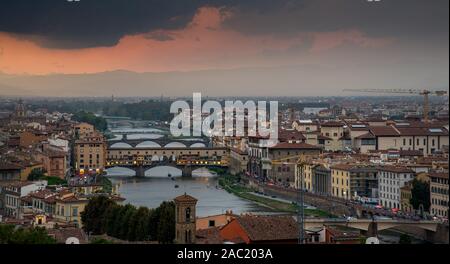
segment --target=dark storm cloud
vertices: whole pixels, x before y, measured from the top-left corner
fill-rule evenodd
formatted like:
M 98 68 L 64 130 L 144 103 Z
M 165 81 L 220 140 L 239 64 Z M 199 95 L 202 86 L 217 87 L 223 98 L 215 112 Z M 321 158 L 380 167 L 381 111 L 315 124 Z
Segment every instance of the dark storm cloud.
M 449 24 L 449 0 L 382 0 L 378 2 L 371 2 L 364 0 L 278 0 L 272 9 L 268 1 L 258 9 L 254 9 L 251 4 L 243 4 L 236 8 L 234 17 L 226 22 L 226 26 L 248 34 L 275 34 L 288 36 L 300 32 L 332 31 L 350 29 L 359 29 L 373 36 L 413 38 L 422 38 L 428 35 L 444 34 L 448 36 Z
M 69 2 L 65 0 L 8 0 L 2 2 L 0 8 L 0 31 L 11 33 L 28 38 L 32 36 L 42 46 L 53 48 L 82 48 L 100 46 L 111 46 L 116 44 L 121 37 L 127 34 L 133 34 L 146 32 L 157 29 L 171 29 L 184 27 L 192 18 L 198 8 L 206 3 L 206 1 L 194 0 L 130 0 L 81 0 L 77 2 Z
M 365 0 L 81 0 L 77 2 L 69 2 L 65 0 L 3 0 L 0 9 L 0 31 L 12 33 L 19 37 L 31 39 L 43 46 L 51 48 L 80 48 L 115 45 L 122 36 L 129 34 L 145 33 L 154 30 L 183 28 L 189 23 L 198 8 L 206 5 L 226 8 L 235 14 L 225 22 L 225 26 L 247 34 L 273 34 L 286 37 L 300 32 L 329 31 L 344 29 L 359 29 L 373 36 L 394 36 L 406 38 L 421 38 L 431 34 L 448 36 L 448 0 L 382 0 L 378 2 L 369 2 Z M 159 34 L 150 37 L 161 40 L 170 40 L 170 37 Z

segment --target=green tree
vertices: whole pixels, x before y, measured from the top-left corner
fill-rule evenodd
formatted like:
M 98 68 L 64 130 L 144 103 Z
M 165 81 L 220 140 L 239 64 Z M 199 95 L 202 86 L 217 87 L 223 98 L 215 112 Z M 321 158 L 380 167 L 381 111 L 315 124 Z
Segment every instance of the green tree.
M 163 202 L 160 206 L 159 222 L 158 223 L 157 238 L 158 242 L 164 244 L 168 244 L 173 243 L 175 236 L 175 204 L 172 202 Z
M 29 181 L 36 181 L 41 179 L 45 177 L 45 173 L 46 173 L 44 169 L 42 168 L 36 168 L 32 169 L 27 178 L 28 178 Z
M 37 227 L 26 228 L 22 227 L 17 228 L 12 225 L 0 225 L 0 243 L 3 244 L 55 244 L 56 240 L 48 235 L 45 228 Z
M 92 244 L 114 244 L 114 242 L 113 241 L 102 238 L 95 238 L 89 243 Z
M 83 229 L 87 232 L 92 232 L 92 234 L 102 234 L 106 231 L 105 229 L 106 213 L 110 207 L 116 204 L 112 200 L 105 196 L 98 196 L 91 198 L 89 202 L 86 206 L 84 210 L 81 214 L 81 218 L 83 225 Z
M 428 182 L 421 181 L 417 179 L 414 179 L 412 183 L 412 188 L 411 192 L 412 196 L 410 200 L 410 202 L 414 209 L 419 210 L 421 204 L 423 206 L 423 210 L 425 211 L 429 211 L 430 205 L 430 187 Z
M 117 219 L 118 219 L 122 206 L 115 204 L 113 206 L 109 207 L 106 213 L 105 214 L 105 229 L 106 233 L 110 236 L 115 236 L 116 225 L 118 225 L 119 224 Z
M 150 215 L 150 211 L 148 208 L 144 207 L 139 207 L 133 218 L 131 220 L 130 225 L 131 229 L 129 230 L 128 237 L 129 240 L 142 241 L 149 240 L 149 231 L 147 223 L 148 223 Z
M 101 131 L 105 131 L 107 128 L 107 123 L 105 119 L 103 117 L 97 116 L 94 113 L 90 112 L 82 111 L 78 111 L 80 112 L 76 112 L 73 116 L 72 119 L 79 122 L 85 122 L 90 124 L 94 126 L 97 130 Z
M 133 227 L 130 225 L 131 221 L 136 213 L 136 207 L 133 206 L 129 204 L 128 204 L 124 206 L 125 210 L 123 214 L 123 216 L 120 227 L 119 237 L 120 239 L 133 241 L 134 239 L 134 233 L 130 240 L 129 236 L 128 238 L 129 232 L 129 231 L 133 232 Z

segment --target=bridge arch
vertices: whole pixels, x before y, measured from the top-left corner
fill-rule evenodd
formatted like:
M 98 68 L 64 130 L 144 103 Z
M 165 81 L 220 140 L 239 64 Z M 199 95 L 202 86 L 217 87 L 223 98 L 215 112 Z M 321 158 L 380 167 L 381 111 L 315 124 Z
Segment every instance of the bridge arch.
M 161 148 L 161 145 L 153 141 L 147 141 L 149 140 L 145 141 L 144 141 L 136 145 L 135 148 Z
M 113 176 L 111 177 L 118 176 L 122 176 L 131 177 L 136 176 L 136 172 L 134 170 L 124 167 L 116 166 L 114 167 L 113 167 L 106 169 L 107 176 Z
M 181 177 L 182 175 L 182 170 L 173 166 L 156 166 L 145 171 L 145 177 L 164 178 L 169 176 L 170 175 L 172 177 Z
M 215 173 L 206 167 L 200 167 L 192 170 L 192 176 L 195 177 L 213 177 L 218 176 Z
M 204 148 L 207 146 L 203 143 L 195 143 L 191 145 L 190 144 L 190 148 Z
M 171 142 L 167 144 L 163 147 L 166 148 L 186 148 L 188 147 L 184 144 L 179 142 Z
M 111 149 L 118 148 L 133 148 L 130 144 L 122 142 L 117 142 L 119 143 L 115 143 L 110 146 Z

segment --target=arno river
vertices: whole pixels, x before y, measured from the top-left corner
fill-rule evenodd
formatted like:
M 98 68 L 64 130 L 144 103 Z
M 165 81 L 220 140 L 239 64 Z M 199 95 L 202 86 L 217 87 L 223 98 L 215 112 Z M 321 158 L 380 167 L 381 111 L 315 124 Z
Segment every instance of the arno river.
M 143 178 L 130 177 L 125 175 L 130 172 L 125 169 L 119 168 L 113 168 L 114 176 L 109 177 L 114 184 L 119 184 L 119 193 L 125 198 L 127 202 L 137 206 L 146 206 L 152 208 L 159 206 L 161 202 L 171 200 L 177 196 L 186 193 L 193 196 L 199 200 L 197 206 L 197 216 L 203 216 L 214 215 L 223 213 L 227 210 L 231 210 L 235 213 L 253 212 L 254 213 L 266 211 L 268 210 L 252 202 L 244 200 L 229 193 L 219 187 L 217 177 L 214 176 L 205 169 L 198 170 L 193 172 L 194 174 L 192 178 L 172 177 L 167 176 L 168 172 L 172 168 L 160 167 L 152 170 L 153 173 L 161 172 L 158 175 L 154 175 Z M 176 175 L 173 170 L 171 175 Z

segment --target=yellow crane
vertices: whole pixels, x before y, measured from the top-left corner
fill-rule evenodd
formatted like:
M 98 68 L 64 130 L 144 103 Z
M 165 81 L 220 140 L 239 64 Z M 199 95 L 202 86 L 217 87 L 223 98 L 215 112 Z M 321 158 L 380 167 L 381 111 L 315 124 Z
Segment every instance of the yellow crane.
M 432 91 L 424 89 L 425 90 L 411 89 L 345 89 L 342 91 L 347 92 L 357 92 L 378 93 L 383 93 L 404 94 L 414 94 L 423 95 L 424 99 L 423 114 L 423 118 L 425 122 L 427 122 L 429 117 L 429 95 L 443 96 L 447 95 L 447 91 Z

